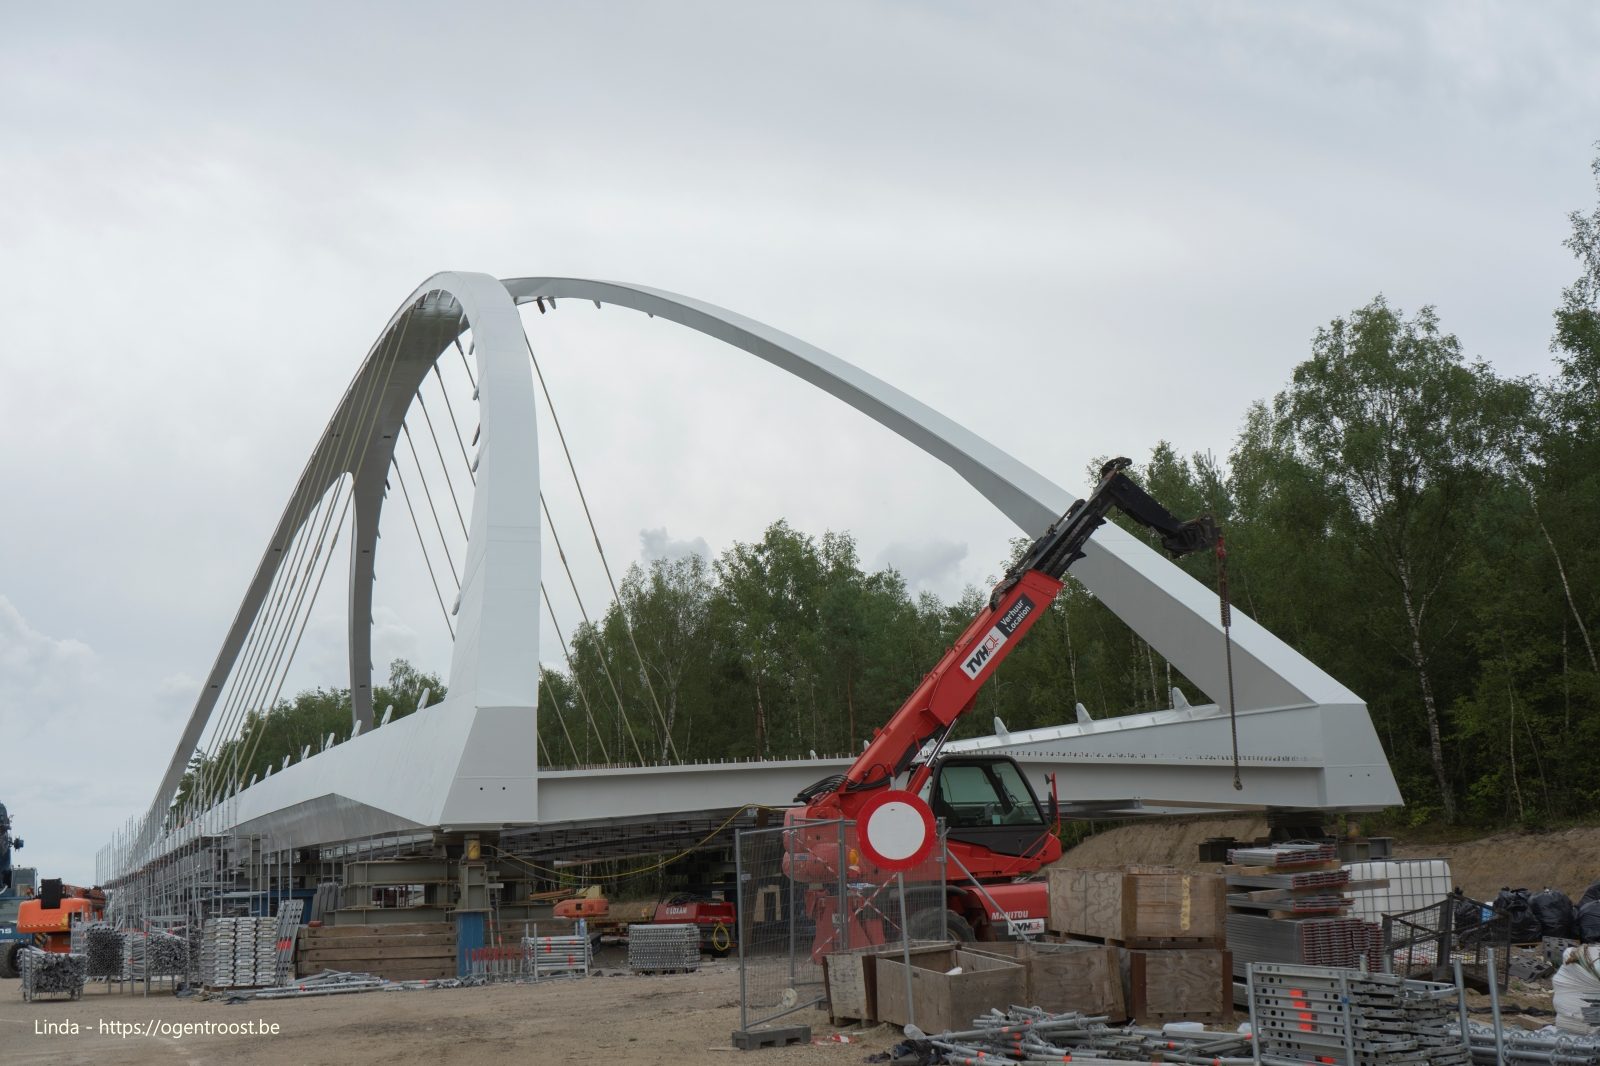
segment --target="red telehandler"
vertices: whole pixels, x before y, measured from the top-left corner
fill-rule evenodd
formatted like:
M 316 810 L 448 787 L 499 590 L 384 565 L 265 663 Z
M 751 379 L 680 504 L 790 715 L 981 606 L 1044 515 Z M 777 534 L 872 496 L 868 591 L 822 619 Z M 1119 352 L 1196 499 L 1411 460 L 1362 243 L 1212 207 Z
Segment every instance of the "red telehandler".
M 1046 882 L 1029 877 L 1061 856 L 1056 803 L 1052 795 L 1048 817 L 1015 760 L 1005 755 L 939 755 L 958 720 L 973 708 L 978 691 L 1059 594 L 1066 573 L 1113 507 L 1160 534 L 1163 547 L 1175 558 L 1217 545 L 1219 531 L 1209 516 L 1181 522 L 1123 473 L 1132 461 L 1121 457 L 1103 465 L 1096 489 L 1076 503 L 1023 553 L 993 590 L 987 604 L 844 774 L 828 777 L 802 791 L 784 818 L 791 831 L 783 866 L 790 877 L 807 885 L 806 912 L 816 923 L 815 953 L 882 942 L 882 924 L 853 914 L 842 937 L 837 926 L 841 858 L 848 871 L 865 870 L 855 836 L 848 836 L 842 858 L 837 827 L 804 828 L 807 822 L 855 820 L 874 797 L 905 777 L 904 790 L 922 797 L 945 825 L 950 856 L 944 914 L 920 898 L 909 932 L 913 937 L 950 935 L 963 940 L 1009 939 L 1017 930 L 1042 932 L 1049 908 Z M 938 884 L 907 884 L 907 898 L 939 892 Z M 932 751 L 918 764 L 917 755 L 932 741 Z

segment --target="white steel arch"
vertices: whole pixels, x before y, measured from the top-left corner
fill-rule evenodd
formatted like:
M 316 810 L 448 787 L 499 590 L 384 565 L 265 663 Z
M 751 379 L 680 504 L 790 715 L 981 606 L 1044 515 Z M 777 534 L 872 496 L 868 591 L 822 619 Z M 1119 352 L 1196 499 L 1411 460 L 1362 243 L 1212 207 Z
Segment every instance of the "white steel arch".
M 951 467 L 1026 532 L 1034 535 L 1069 507 L 1074 495 L 992 444 L 880 379 L 804 341 L 715 305 L 643 286 L 574 278 L 495 279 L 484 274 L 442 273 L 426 281 L 393 316 L 352 382 L 316 448 L 264 555 L 172 758 L 135 852 L 151 841 L 280 564 L 281 550 L 304 520 L 305 506 L 338 477 L 353 476 L 355 521 L 349 599 L 351 688 L 361 735 L 274 774 L 237 795 L 229 821 L 273 833 L 280 847 L 330 841 L 405 827 L 528 824 L 540 821 L 536 733 L 539 578 L 538 450 L 531 364 L 517 304 L 565 298 L 622 306 L 673 321 L 746 351 L 841 399 Z M 370 656 L 373 556 L 387 470 L 401 422 L 421 381 L 443 350 L 469 329 L 474 337 L 481 422 L 477 481 L 445 704 L 372 730 Z M 1339 771 L 1342 806 L 1362 780 L 1375 807 L 1400 801 L 1363 701 L 1251 619 L 1234 612 L 1234 666 L 1240 712 L 1295 710 L 1305 751 L 1296 764 Z M 1109 523 L 1100 529 L 1072 573 L 1218 703 L 1226 696 L 1216 599 L 1210 591 L 1134 536 Z M 690 789 L 708 810 L 750 801 L 747 767 L 677 767 L 705 783 Z M 1107 732 L 1074 728 L 1027 738 L 1041 759 Z M 594 793 L 569 770 L 548 777 L 568 801 L 556 805 L 564 816 L 580 793 L 592 808 Z M 1318 796 L 1303 789 L 1237 796 L 1242 804 L 1318 803 Z M 660 791 L 644 789 L 634 804 L 659 803 Z M 1181 752 L 1161 759 L 1176 766 L 1186 758 Z M 1097 758 L 1117 761 L 1116 746 Z
M 535 749 L 538 631 L 539 539 L 536 411 L 527 343 L 518 312 L 501 283 L 488 274 L 446 272 L 426 280 L 392 316 L 352 380 L 311 455 L 275 529 L 177 745 L 139 838 L 145 843 L 157 830 L 284 559 L 284 550 L 307 519 L 309 508 L 339 477 L 353 477 L 353 513 L 348 617 L 351 690 L 356 719 L 365 732 L 372 727 L 371 684 L 372 587 L 379 519 L 400 426 L 421 383 L 442 352 L 470 330 L 479 386 L 479 488 L 474 494 L 449 680 L 451 705 L 474 708 L 475 730 L 503 733 L 475 759 L 462 763 L 467 776 L 519 777 L 518 799 L 532 801 L 534 766 L 512 776 L 506 760 L 487 757 L 487 750 L 520 738 Z M 403 805 L 411 816 L 425 816 L 443 800 L 431 797 Z M 419 760 L 444 754 L 425 748 L 412 752 Z

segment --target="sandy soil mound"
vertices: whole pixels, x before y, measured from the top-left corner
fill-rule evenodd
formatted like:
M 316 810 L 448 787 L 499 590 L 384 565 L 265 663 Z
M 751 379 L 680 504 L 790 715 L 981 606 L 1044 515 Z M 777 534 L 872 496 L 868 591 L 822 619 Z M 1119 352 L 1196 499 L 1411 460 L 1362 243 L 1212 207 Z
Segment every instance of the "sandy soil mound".
M 1600 828 L 1580 828 L 1541 833 L 1507 832 L 1456 843 L 1411 843 L 1397 838 L 1394 848 L 1396 858 L 1440 858 L 1450 861 L 1454 880 L 1473 898 L 1492 899 L 1501 887 L 1524 887 L 1533 892 L 1547 886 L 1561 889 L 1575 900 L 1590 883 L 1600 879 Z M 1059 866 L 1092 867 L 1139 863 L 1199 868 L 1198 845 L 1209 837 L 1228 836 L 1247 841 L 1266 834 L 1267 826 L 1263 817 L 1234 816 L 1155 821 L 1115 827 L 1094 836 L 1065 853 Z
M 1232 837 L 1242 840 L 1251 840 L 1268 832 L 1266 819 L 1260 815 L 1216 818 L 1166 819 L 1120 826 L 1098 833 L 1066 852 L 1057 865 L 1078 868 L 1141 864 L 1197 867 L 1198 845 L 1210 837 Z

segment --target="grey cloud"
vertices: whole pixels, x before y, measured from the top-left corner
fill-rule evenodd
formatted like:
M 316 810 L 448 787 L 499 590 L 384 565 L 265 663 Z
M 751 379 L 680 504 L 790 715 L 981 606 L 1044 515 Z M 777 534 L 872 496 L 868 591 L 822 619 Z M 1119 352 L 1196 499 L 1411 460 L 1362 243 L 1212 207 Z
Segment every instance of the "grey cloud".
M 52 637 L 33 627 L 6 595 L 0 594 L 0 707 L 4 707 L 10 727 L 7 746 L 20 751 L 30 731 L 61 728 L 70 730 L 70 719 L 84 695 L 100 683 L 100 660 L 92 648 L 81 640 Z
M 892 566 L 899 571 L 913 591 L 928 589 L 945 595 L 953 583 L 958 584 L 962 574 L 961 567 L 968 557 L 968 546 L 964 543 L 941 540 L 895 542 L 888 545 L 879 556 L 880 565 Z
M 698 555 L 709 560 L 710 550 L 708 543 L 702 536 L 687 540 L 672 539 L 665 527 L 641 530 L 639 536 L 641 547 L 641 558 L 647 563 L 659 560 L 672 560 L 692 555 Z

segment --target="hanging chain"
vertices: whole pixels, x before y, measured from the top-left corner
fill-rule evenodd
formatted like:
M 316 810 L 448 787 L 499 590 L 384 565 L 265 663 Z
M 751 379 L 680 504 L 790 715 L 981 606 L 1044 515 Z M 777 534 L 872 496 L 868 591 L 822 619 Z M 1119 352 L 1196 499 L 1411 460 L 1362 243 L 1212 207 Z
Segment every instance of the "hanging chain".
M 1223 535 L 1219 532 L 1215 550 L 1221 623 L 1224 637 L 1230 724 L 1232 737 L 1233 787 L 1237 790 L 1243 790 L 1240 772 L 1236 703 L 1232 656 L 1231 629 L 1231 610 L 1227 570 L 1227 554 Z

